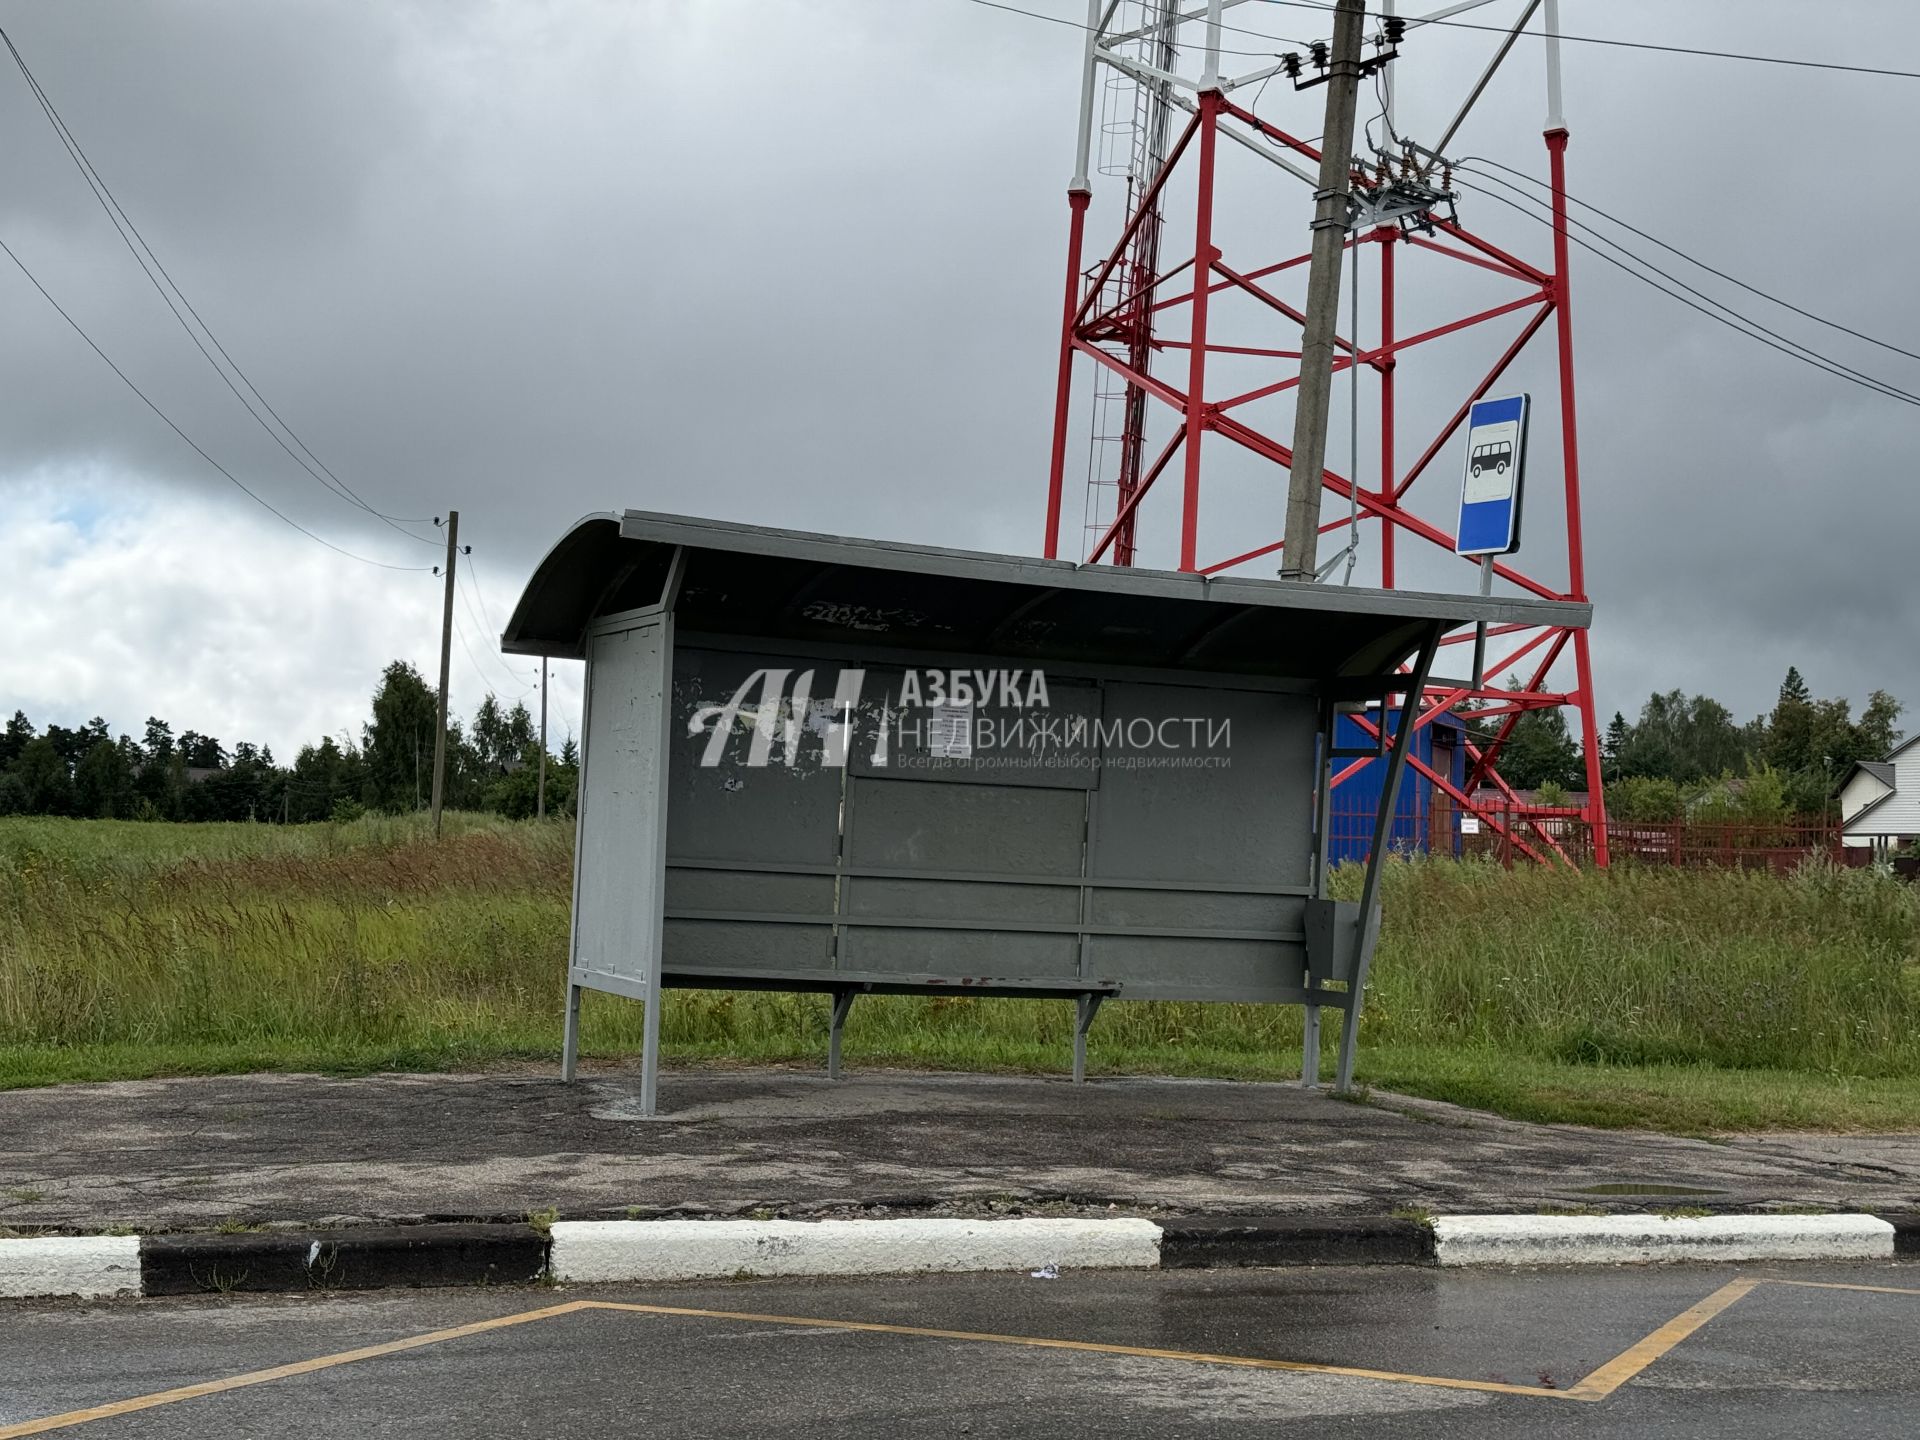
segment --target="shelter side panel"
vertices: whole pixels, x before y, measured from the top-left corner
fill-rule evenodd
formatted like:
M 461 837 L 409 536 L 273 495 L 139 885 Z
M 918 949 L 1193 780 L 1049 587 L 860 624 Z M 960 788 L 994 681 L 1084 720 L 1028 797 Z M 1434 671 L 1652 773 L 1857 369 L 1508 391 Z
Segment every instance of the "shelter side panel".
M 1317 709 L 1313 698 L 1296 694 L 1113 681 L 1106 685 L 1101 731 L 1101 780 L 1089 826 L 1088 976 L 1120 982 L 1125 998 L 1296 998 L 1305 969 L 1304 902 L 1311 875 L 1313 841 L 1311 803 Z
M 588 691 L 578 836 L 578 867 L 572 964 L 583 971 L 644 985 L 648 978 L 662 884 L 658 834 L 661 776 L 662 708 L 665 702 L 668 643 L 665 626 L 656 623 L 628 630 L 594 635 L 589 642 Z

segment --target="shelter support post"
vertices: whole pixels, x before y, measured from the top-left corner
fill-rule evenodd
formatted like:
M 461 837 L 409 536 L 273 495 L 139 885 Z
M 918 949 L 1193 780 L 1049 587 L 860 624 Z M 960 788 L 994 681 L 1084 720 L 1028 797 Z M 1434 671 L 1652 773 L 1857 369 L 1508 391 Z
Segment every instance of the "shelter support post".
M 657 953 L 648 982 L 643 1019 L 643 1044 L 640 1101 L 640 1113 L 646 1117 L 655 1116 L 657 1106 L 658 1076 L 660 1043 L 660 1016 L 662 988 Z
M 830 1079 L 840 1079 L 841 1069 L 842 1039 L 845 1022 L 858 992 L 852 989 L 844 989 L 833 992 L 829 1031 L 827 1072 Z
M 1415 742 L 1417 713 L 1445 626 L 1437 622 L 1430 627 L 1405 688 L 1380 801 L 1361 894 L 1359 922 L 1355 927 L 1354 952 L 1351 960 L 1335 1089 L 1338 1094 L 1350 1093 L 1367 975 L 1378 935 L 1378 894 L 1380 877 L 1391 837 L 1398 793 L 1410 751 Z M 1384 705 L 1381 723 L 1383 734 L 1387 717 Z
M 567 988 L 563 1035 L 562 1072 L 562 1083 L 572 1083 L 576 1077 L 581 1009 L 583 992 L 582 987 L 570 983 Z
M 1319 710 L 1314 807 L 1315 830 L 1312 875 L 1313 895 L 1327 899 L 1332 820 L 1331 803 L 1337 712 L 1331 700 L 1322 699 Z M 1320 1077 L 1321 1007 L 1311 998 L 1318 987 L 1309 964 L 1304 968 L 1303 983 L 1310 996 L 1304 1007 L 1303 1030 L 1302 1085 L 1316 1088 Z
M 1076 1083 L 1081 1083 L 1085 1081 L 1087 1037 L 1091 1024 L 1105 997 L 1100 994 L 1085 994 L 1076 999 L 1076 1021 L 1074 1037 L 1072 1080 Z

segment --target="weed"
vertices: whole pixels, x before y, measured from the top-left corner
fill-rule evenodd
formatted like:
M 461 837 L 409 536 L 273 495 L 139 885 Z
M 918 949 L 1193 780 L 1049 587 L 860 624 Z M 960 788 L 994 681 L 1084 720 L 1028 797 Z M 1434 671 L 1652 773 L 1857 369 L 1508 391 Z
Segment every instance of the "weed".
M 1708 1218 L 1715 1214 L 1712 1210 L 1696 1206 L 1677 1206 L 1658 1209 L 1654 1213 L 1662 1219 L 1687 1219 Z
M 216 1262 L 204 1280 L 195 1272 L 193 1277 L 203 1290 L 224 1296 L 229 1295 L 247 1280 L 248 1270 L 226 1271 Z
M 23 1205 L 39 1203 L 46 1198 L 45 1192 L 38 1189 L 25 1187 L 7 1188 L 1 1193 L 7 1201 Z
M 557 1207 L 549 1206 L 540 1209 L 527 1211 L 526 1223 L 541 1235 L 551 1235 L 552 1226 L 560 1219 Z
M 213 1228 L 212 1233 L 226 1235 L 263 1232 L 264 1226 L 246 1221 L 237 1217 L 227 1217 L 218 1222 Z
M 1537 1213 L 1542 1216 L 1572 1217 L 1589 1216 L 1603 1216 L 1609 1213 L 1605 1208 L 1596 1206 L 1581 1204 L 1552 1204 L 1539 1207 Z
M 1397 1207 L 1391 1213 L 1392 1218 L 1411 1222 L 1429 1228 L 1433 1227 L 1435 1217 L 1431 1211 L 1425 1207 L 1416 1205 Z

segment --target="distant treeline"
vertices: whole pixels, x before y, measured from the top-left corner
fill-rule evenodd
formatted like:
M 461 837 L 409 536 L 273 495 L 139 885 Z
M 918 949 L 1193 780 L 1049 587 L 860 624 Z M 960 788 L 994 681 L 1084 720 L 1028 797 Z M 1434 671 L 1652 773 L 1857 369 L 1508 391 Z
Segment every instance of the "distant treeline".
M 279 766 L 268 748 L 240 740 L 229 749 L 219 739 L 148 717 L 142 735 L 114 734 L 104 717 L 75 728 L 49 724 L 42 733 L 17 709 L 0 736 L 0 813 L 184 821 L 246 820 L 299 822 L 420 809 L 430 802 L 437 707 L 436 695 L 411 665 L 397 660 L 384 670 L 358 741 L 327 736 L 301 749 L 291 766 Z M 539 745 L 535 723 L 522 702 L 506 709 L 489 693 L 466 726 L 449 723 L 446 802 L 450 808 L 491 811 L 512 817 L 532 816 L 538 799 Z M 571 737 L 547 763 L 546 802 L 548 814 L 570 814 L 578 777 L 577 753 Z
M 1618 820 L 1651 822 L 1690 819 L 1757 822 L 1833 815 L 1832 792 L 1855 761 L 1883 758 L 1902 737 L 1896 723 L 1904 707 L 1886 691 L 1875 690 L 1857 721 L 1846 698 L 1815 699 L 1797 668 L 1789 668 L 1772 711 L 1742 724 L 1716 699 L 1675 691 L 1650 696 L 1634 723 L 1616 711 L 1603 737 L 1601 759 L 1609 816 Z M 1499 759 L 1501 774 L 1518 789 L 1580 792 L 1587 788 L 1583 752 L 1569 732 L 1564 710 L 1542 710 L 1523 714 Z
M 437 699 L 413 666 L 396 660 L 384 670 L 358 744 L 329 736 L 302 748 L 291 767 L 278 766 L 267 748 L 239 741 L 229 749 L 214 738 L 149 717 L 142 736 L 115 735 L 100 717 L 75 730 L 51 724 L 41 733 L 17 710 L 0 737 L 0 812 L 166 820 L 304 821 L 423 808 L 430 798 Z M 1856 760 L 1881 758 L 1899 741 L 1900 703 L 1877 689 L 1857 721 L 1846 698 L 1814 699 L 1797 669 L 1789 668 L 1772 712 L 1741 724 L 1713 698 L 1676 691 L 1650 696 L 1633 723 L 1616 711 L 1602 741 L 1608 811 L 1615 819 L 1648 822 L 1681 819 L 1769 821 L 1831 815 L 1833 789 Z M 534 723 L 523 703 L 505 709 L 490 693 L 466 726 L 450 723 L 446 804 L 521 818 L 535 813 L 539 749 Z M 1523 713 L 1499 756 L 1500 773 L 1516 788 L 1554 795 L 1586 789 L 1585 760 L 1562 709 Z M 570 813 L 577 781 L 577 752 L 570 737 L 547 765 L 548 813 Z

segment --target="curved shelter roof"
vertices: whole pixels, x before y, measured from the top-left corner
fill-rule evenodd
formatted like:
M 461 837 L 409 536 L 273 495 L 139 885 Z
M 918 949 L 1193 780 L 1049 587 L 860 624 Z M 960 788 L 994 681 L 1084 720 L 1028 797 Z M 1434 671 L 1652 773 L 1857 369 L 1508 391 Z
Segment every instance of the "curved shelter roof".
M 1387 674 L 1420 644 L 1434 622 L 1585 626 L 1590 605 L 1536 599 L 1435 594 L 1114 567 L 858 539 L 630 510 L 586 516 L 553 547 L 530 578 L 501 640 L 508 653 L 580 658 L 586 626 L 597 617 L 661 603 L 677 550 L 684 554 L 672 610 L 681 633 L 895 649 L 933 657 L 985 655 L 1034 663 L 1112 665 L 1322 681 Z

